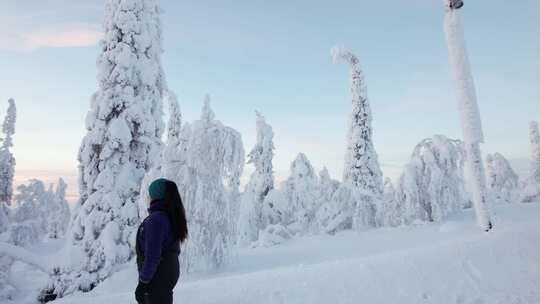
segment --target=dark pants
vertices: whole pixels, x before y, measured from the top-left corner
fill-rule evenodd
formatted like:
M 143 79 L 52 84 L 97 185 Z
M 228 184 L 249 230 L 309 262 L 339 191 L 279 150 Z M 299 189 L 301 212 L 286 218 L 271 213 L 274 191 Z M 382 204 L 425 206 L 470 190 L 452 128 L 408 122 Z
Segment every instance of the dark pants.
M 170 254 L 165 254 L 161 260 L 157 270 L 149 284 L 149 296 L 148 303 L 138 303 L 141 304 L 173 304 L 173 290 L 179 278 L 179 265 L 178 256 L 175 252 Z

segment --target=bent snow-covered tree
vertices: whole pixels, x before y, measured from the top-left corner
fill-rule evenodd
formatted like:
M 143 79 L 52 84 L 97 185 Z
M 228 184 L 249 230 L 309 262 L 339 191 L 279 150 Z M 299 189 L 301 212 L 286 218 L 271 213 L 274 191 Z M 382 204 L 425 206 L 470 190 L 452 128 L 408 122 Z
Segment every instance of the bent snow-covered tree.
M 383 187 L 382 172 L 379 165 L 378 157 L 373 144 L 372 115 L 367 95 L 367 90 L 362 72 L 359 65 L 359 61 L 357 57 L 349 51 L 343 48 L 335 47 L 331 51 L 334 62 L 344 61 L 349 64 L 350 70 L 350 86 L 352 109 L 350 116 L 343 178 L 343 182 L 351 184 L 359 188 L 372 192 L 377 195 L 381 195 L 383 191 Z
M 406 166 L 397 186 L 395 199 L 402 210 L 401 223 L 410 224 L 416 220 L 427 221 L 441 221 L 451 214 L 463 208 L 468 203 L 468 196 L 465 190 L 462 172 L 465 160 L 462 141 L 448 139 L 441 135 L 436 135 L 429 139 L 425 139 L 416 146 L 410 161 Z
M 7 111 L 2 127 L 2 131 L 4 135 L 0 149 L 0 204 L 3 203 L 10 205 L 13 194 L 13 182 L 15 166 L 15 158 L 10 150 L 13 145 L 13 140 L 12 138 L 15 132 L 16 114 L 16 107 L 15 102 L 12 98 L 8 100 L 9 105 Z
M 362 72 L 360 68 L 358 59 L 352 52 L 340 47 L 334 47 L 331 51 L 332 58 L 335 63 L 341 61 L 348 63 L 350 70 L 350 87 L 352 110 L 350 115 L 343 178 L 343 183 L 350 185 L 362 193 L 363 201 L 358 203 L 354 215 L 354 220 L 356 228 L 363 228 L 367 221 L 372 222 L 376 225 L 382 222 L 381 212 L 382 208 L 381 204 L 383 191 L 383 181 L 382 174 L 373 142 L 372 115 L 367 94 L 367 90 Z M 367 218 L 371 216 L 375 216 L 372 220 Z M 369 216 L 366 212 L 373 214 Z
M 159 17 L 160 11 L 157 0 L 107 0 L 105 8 L 104 35 L 98 60 L 98 90 L 91 99 L 91 107 L 86 118 L 87 133 L 82 142 L 79 153 L 79 200 L 68 237 L 69 246 L 77 259 L 58 268 L 48 285 L 43 289 L 41 300 L 46 301 L 78 290 L 88 291 L 113 273 L 116 265 L 130 260 L 134 253 L 132 238 L 139 221 L 136 202 L 139 195 L 141 181 L 147 171 L 154 166 L 154 161 L 159 158 L 163 128 L 162 115 L 162 96 L 166 90 L 161 61 L 161 27 Z
M 530 123 L 529 128 L 530 156 L 530 172 L 528 176 L 525 181 L 525 186 L 522 192 L 520 201 L 527 202 L 540 201 L 540 134 L 538 124 L 538 122 L 534 121 Z
M 463 138 L 467 155 L 467 163 L 470 169 L 473 197 L 473 202 L 478 224 L 483 231 L 489 231 L 493 225 L 489 215 L 488 204 L 488 197 L 486 185 L 486 179 L 480 146 L 484 141 L 482 127 L 474 82 L 465 45 L 463 28 L 461 23 L 461 19 L 458 11 L 450 6 L 447 6 L 447 10 L 445 18 L 445 30 L 449 56 L 450 68 L 457 92 L 457 98 L 461 119 L 461 123 L 463 131 Z
M 486 163 L 487 185 L 494 199 L 498 202 L 511 203 L 517 201 L 517 192 L 519 185 L 519 178 L 512 168 L 509 162 L 499 153 L 495 153 L 492 155 L 488 154 L 486 158 Z
M 273 131 L 271 126 L 267 124 L 264 117 L 258 112 L 256 112 L 257 120 L 256 119 L 257 142 L 251 151 L 248 155 L 248 164 L 254 164 L 255 170 L 252 174 L 243 194 L 240 209 L 238 232 L 239 235 L 238 240 L 240 245 L 247 245 L 257 240 L 259 231 L 264 229 L 267 223 L 264 223 L 262 213 L 264 200 L 268 194 L 274 187 L 273 165 L 272 164 L 274 147 L 273 140 Z
M 240 133 L 215 119 L 215 115 L 210 106 L 210 100 L 207 95 L 200 118 L 191 125 L 186 123 L 178 135 L 177 158 L 171 160 L 168 164 L 174 164 L 174 170 L 166 168 L 164 170 L 171 173 L 173 179 L 177 184 L 185 204 L 190 232 L 190 236 L 183 251 L 181 266 L 183 270 L 191 272 L 212 270 L 223 266 L 230 258 L 235 235 L 234 235 L 238 209 L 238 197 L 240 180 L 243 170 L 245 156 Z

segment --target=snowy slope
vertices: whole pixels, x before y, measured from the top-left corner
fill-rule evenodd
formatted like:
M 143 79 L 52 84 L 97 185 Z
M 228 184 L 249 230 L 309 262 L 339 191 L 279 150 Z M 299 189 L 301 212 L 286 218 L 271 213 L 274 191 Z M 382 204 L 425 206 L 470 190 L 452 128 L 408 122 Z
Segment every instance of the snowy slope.
M 316 303 L 438 303 L 475 303 L 505 304 L 516 303 L 540 303 L 540 204 L 516 204 L 497 207 L 496 228 L 488 234 L 481 232 L 477 227 L 472 212 L 466 212 L 445 223 L 367 231 L 362 233 L 348 232 L 333 236 L 307 237 L 291 241 L 278 247 L 247 249 L 239 253 L 236 264 L 231 266 L 223 273 L 190 278 L 182 282 L 175 292 L 176 303 Z M 137 281 L 135 267 L 130 267 L 117 273 L 109 280 L 90 293 L 71 296 L 55 303 L 99 304 L 106 303 L 133 303 L 132 291 Z

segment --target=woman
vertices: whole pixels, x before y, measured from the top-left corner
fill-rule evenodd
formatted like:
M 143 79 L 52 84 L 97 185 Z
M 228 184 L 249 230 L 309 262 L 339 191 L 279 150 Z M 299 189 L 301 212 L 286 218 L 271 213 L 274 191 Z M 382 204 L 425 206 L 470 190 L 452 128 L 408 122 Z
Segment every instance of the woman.
M 185 210 L 175 182 L 164 179 L 158 179 L 151 183 L 149 190 L 150 200 L 149 215 L 141 224 L 138 230 L 136 241 L 137 264 L 139 275 L 139 282 L 135 292 L 136 301 L 140 304 L 173 304 L 173 290 L 179 278 L 179 264 L 178 257 L 180 253 L 180 244 L 186 240 L 188 232 Z

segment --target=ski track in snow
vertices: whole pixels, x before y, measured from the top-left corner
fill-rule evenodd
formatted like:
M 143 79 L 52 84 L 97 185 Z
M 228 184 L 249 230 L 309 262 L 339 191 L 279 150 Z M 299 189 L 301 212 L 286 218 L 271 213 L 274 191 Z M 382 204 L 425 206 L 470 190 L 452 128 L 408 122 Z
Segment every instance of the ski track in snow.
M 472 211 L 467 211 L 441 224 L 428 224 L 420 226 L 378 229 L 360 233 L 347 232 L 332 236 L 314 236 L 299 238 L 275 247 L 250 249 L 244 249 L 239 252 L 235 263 L 219 274 L 192 276 L 183 280 L 175 290 L 175 303 L 193 303 L 200 304 L 229 303 L 233 304 L 254 303 L 267 304 L 330 303 L 471 304 L 515 304 L 540 303 L 540 221 L 540 203 L 497 206 L 498 220 L 495 230 L 485 235 L 476 225 Z M 71 304 L 134 303 L 133 292 L 137 279 L 135 267 L 131 266 L 121 271 L 90 293 L 73 295 L 52 303 Z M 18 284 L 22 284 L 26 280 L 16 275 Z M 27 300 L 15 303 L 32 303 Z

